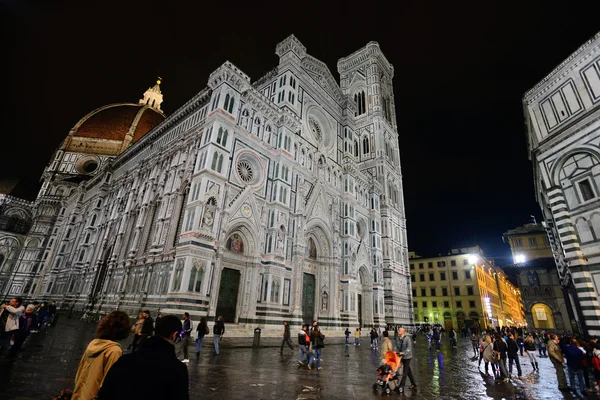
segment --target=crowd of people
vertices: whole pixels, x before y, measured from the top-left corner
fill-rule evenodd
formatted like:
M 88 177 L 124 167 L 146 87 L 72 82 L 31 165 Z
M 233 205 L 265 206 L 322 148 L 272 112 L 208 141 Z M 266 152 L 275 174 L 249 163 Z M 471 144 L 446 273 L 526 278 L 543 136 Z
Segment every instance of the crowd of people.
M 0 305 L 0 355 L 6 351 L 8 357 L 14 357 L 22 347 L 29 335 L 37 333 L 41 330 L 56 323 L 58 318 L 56 302 L 51 300 L 51 303 L 34 301 L 25 305 L 21 297 L 16 297 Z

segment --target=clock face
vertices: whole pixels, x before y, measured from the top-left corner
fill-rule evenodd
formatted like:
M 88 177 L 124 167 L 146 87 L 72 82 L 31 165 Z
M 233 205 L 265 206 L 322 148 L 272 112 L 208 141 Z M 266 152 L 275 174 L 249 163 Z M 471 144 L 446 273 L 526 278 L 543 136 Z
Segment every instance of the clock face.
M 243 215 L 248 218 L 249 217 L 252 215 L 252 210 L 249 205 L 245 204 L 246 205 L 243 205 L 241 210 Z

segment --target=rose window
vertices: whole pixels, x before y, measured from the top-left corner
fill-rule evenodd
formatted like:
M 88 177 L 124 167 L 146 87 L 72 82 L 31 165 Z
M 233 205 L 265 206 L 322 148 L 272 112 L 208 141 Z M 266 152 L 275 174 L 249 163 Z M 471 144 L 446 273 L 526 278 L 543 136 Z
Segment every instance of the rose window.
M 243 181 L 247 183 L 253 180 L 254 176 L 254 171 L 252 166 L 248 161 L 244 160 L 240 160 L 237 164 L 237 171 L 240 177 Z
M 321 142 L 322 138 L 322 133 L 321 128 L 317 122 L 312 118 L 309 118 L 309 125 L 311 132 L 313 136 L 317 141 Z

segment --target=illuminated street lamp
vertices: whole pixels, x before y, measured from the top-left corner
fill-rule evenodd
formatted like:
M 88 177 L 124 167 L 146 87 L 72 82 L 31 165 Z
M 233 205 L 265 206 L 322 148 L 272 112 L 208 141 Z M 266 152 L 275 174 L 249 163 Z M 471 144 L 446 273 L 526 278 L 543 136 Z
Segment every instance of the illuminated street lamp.
M 524 263 L 525 261 L 525 256 L 521 254 L 515 257 L 515 262 L 518 263 Z
M 475 255 L 470 255 L 468 258 L 468 260 L 471 265 L 475 265 L 478 259 L 479 258 Z

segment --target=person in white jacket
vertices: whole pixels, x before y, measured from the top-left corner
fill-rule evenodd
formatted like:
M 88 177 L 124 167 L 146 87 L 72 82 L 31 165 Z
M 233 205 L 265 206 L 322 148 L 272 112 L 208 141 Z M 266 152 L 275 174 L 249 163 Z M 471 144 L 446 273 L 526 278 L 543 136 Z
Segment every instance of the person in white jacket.
M 10 342 L 14 334 L 19 328 L 19 319 L 24 310 L 22 303 L 22 299 L 18 297 L 11 299 L 9 304 L 1 304 L 0 321 L 0 350 L 10 346 Z

